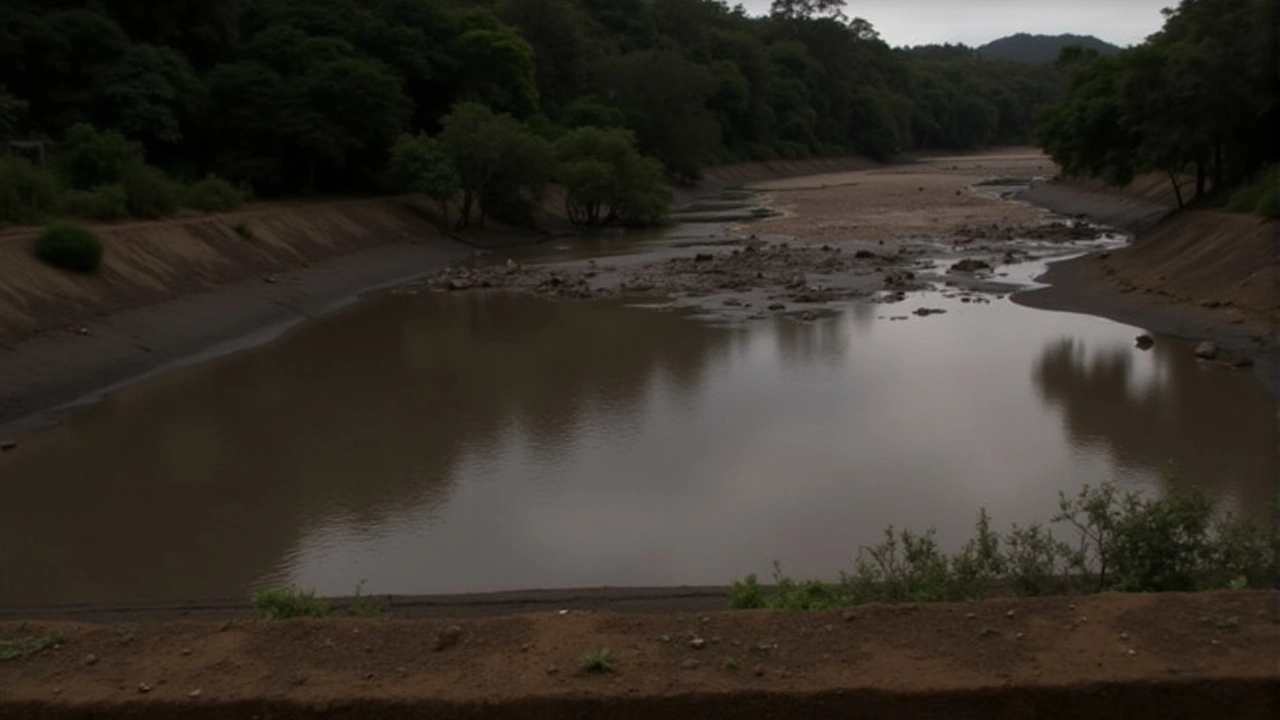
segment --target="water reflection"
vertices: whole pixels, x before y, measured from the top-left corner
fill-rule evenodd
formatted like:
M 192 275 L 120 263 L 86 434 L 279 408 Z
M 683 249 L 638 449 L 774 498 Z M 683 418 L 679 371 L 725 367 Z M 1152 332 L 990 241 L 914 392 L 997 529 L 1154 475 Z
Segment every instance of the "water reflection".
M 1066 429 L 1077 444 L 1106 450 L 1119 469 L 1139 470 L 1158 477 L 1163 465 L 1170 464 L 1181 478 L 1239 500 L 1239 509 L 1263 515 L 1274 496 L 1274 487 L 1258 478 L 1275 477 L 1278 469 L 1274 407 L 1268 394 L 1256 391 L 1260 383 L 1249 373 L 1231 372 L 1196 361 L 1187 344 L 1165 339 L 1143 355 L 1124 347 L 1103 347 L 1090 352 L 1087 342 L 1066 337 L 1046 347 L 1033 370 L 1033 380 L 1047 404 L 1063 413 Z
M 549 462 L 565 453 L 586 414 L 620 419 L 635 415 L 656 375 L 676 381 L 684 396 L 695 396 L 706 361 L 724 347 L 733 332 L 699 327 L 674 315 L 628 308 L 536 302 L 524 297 L 463 295 L 418 301 L 389 296 L 295 331 L 278 344 L 164 375 L 110 396 L 61 428 L 24 439 L 22 451 L 0 459 L 0 577 L 25 580 L 0 586 L 0 600 L 28 602 L 220 597 L 278 575 L 304 535 L 334 520 L 357 530 L 433 518 L 449 496 L 459 458 L 491 456 L 517 436 L 528 444 L 532 462 Z
M 362 578 L 373 592 L 450 592 L 542 587 L 721 583 L 747 572 L 767 572 L 774 558 L 798 575 L 831 575 L 887 524 L 936 527 L 943 545 L 966 539 L 978 507 L 986 505 L 1000 522 L 1039 520 L 1052 513 L 1057 492 L 1111 477 L 1152 484 L 1169 458 L 1221 496 L 1255 505 L 1268 498 L 1274 474 L 1273 415 L 1266 391 L 1247 374 L 1199 366 L 1183 350 L 1163 340 L 1151 354 L 1131 350 L 1132 329 L 1094 318 L 1039 312 L 1004 302 L 982 307 L 940 297 L 920 300 L 949 314 L 895 323 L 876 319 L 917 307 L 864 305 L 809 324 L 781 317 L 737 328 L 701 324 L 679 314 L 600 303 L 559 303 L 499 294 L 378 298 L 296 330 L 270 346 L 170 373 L 114 393 L 62 427 L 23 438 L 19 451 L 0 456 L 0 602 L 84 602 L 241 596 L 262 583 L 293 582 L 328 593 L 349 593 Z

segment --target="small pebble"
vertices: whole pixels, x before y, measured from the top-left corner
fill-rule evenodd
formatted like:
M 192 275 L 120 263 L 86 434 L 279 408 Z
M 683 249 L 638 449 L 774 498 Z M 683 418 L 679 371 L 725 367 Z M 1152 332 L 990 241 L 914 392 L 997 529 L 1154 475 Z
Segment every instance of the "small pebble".
M 699 638 L 694 638 L 688 643 L 691 648 L 699 650 L 704 648 L 706 643 L 705 639 Z
M 188 697 L 193 699 L 198 698 L 202 695 L 202 689 L 195 689 L 188 693 Z
M 558 668 L 556 665 L 552 665 L 547 668 L 546 673 L 549 675 L 553 675 L 558 672 Z
M 84 661 L 85 665 L 91 666 L 97 664 L 99 657 L 91 653 L 85 656 Z
M 682 661 L 682 667 L 689 670 L 693 669 L 697 669 L 700 665 L 699 661 L 695 659 L 689 658 Z
M 189 648 L 184 648 L 179 652 L 183 656 L 189 656 L 192 652 L 193 651 Z
M 1137 655 L 1137 651 L 1133 649 L 1128 649 L 1126 653 L 1129 657 L 1133 657 Z
M 137 689 L 139 693 L 147 693 L 152 690 L 152 686 L 144 682 L 138 685 Z
M 1006 617 L 1011 619 L 1015 617 L 1016 615 L 1016 611 L 1014 610 L 1010 610 L 1006 613 Z
M 1121 640 L 1128 640 L 1129 636 L 1127 632 L 1121 632 L 1119 636 Z
M 976 619 L 976 614 L 971 612 L 966 614 L 966 619 Z
M 766 672 L 765 666 L 762 664 L 758 664 L 754 667 L 753 672 L 756 677 L 763 677 Z

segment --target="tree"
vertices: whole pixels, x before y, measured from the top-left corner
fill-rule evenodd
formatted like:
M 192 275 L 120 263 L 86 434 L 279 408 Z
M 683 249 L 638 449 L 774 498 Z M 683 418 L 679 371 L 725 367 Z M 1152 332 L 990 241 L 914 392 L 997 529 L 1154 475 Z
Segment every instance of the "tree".
M 719 143 L 719 129 L 714 117 L 707 109 L 707 104 L 716 86 L 715 78 L 708 69 L 670 52 L 651 51 L 616 58 L 604 67 L 597 81 L 626 115 L 628 125 L 635 133 L 642 148 L 659 159 L 669 171 L 686 180 L 699 179 L 703 166 L 714 159 Z
M 120 61 L 105 72 L 101 92 L 102 117 L 126 136 L 141 141 L 151 139 L 168 144 L 177 144 L 183 138 L 183 127 L 202 100 L 204 89 L 185 56 L 171 48 L 137 44 L 129 47 Z
M 664 181 L 662 165 L 656 159 L 643 157 L 637 149 L 635 136 L 627 130 L 586 127 L 566 134 L 556 142 L 557 178 L 566 190 L 566 212 L 570 220 L 578 224 L 597 226 L 618 223 L 633 225 L 648 225 L 657 223 L 665 216 L 670 200 L 670 191 Z
M 538 110 L 539 102 L 534 49 L 513 28 L 503 26 L 497 29 L 475 29 L 467 31 L 457 41 L 457 53 L 463 69 L 464 95 L 470 100 L 482 103 L 521 118 L 528 117 Z
M 773 0 L 771 5 L 770 16 L 777 19 L 786 21 L 811 20 L 824 17 L 842 21 L 846 18 L 843 11 L 847 3 L 843 0 Z
M 518 121 L 508 114 L 498 113 L 479 103 L 465 102 L 459 104 L 444 120 L 440 139 L 451 158 L 460 178 L 463 197 L 457 228 L 463 229 L 469 226 L 473 213 L 478 205 L 480 225 L 496 209 L 500 211 L 505 204 L 509 210 L 527 209 L 540 198 L 540 192 L 551 175 L 552 153 L 548 143 L 530 132 Z
M 406 135 L 401 136 L 392 149 L 390 168 L 397 189 L 408 192 L 423 193 L 435 199 L 439 205 L 445 226 L 449 226 L 449 203 L 454 200 L 462 188 L 462 180 L 449 155 L 440 140 L 423 135 Z

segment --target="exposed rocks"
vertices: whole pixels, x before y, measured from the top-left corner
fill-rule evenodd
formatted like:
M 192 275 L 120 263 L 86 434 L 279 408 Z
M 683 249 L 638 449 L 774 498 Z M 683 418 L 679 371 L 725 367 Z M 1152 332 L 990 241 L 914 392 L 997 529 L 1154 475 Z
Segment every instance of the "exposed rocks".
M 1135 339 L 1136 347 L 1142 350 L 1147 350 L 1154 346 L 1156 340 L 1150 335 L 1145 333 L 1140 335 Z
M 966 258 L 952 265 L 951 272 L 973 273 L 992 269 L 991 265 L 984 261 L 972 258 Z
M 1204 360 L 1213 360 L 1217 358 L 1219 354 L 1219 349 L 1216 343 L 1209 341 L 1205 341 L 1197 345 L 1193 353 L 1196 358 Z
M 18 444 L 16 441 L 8 439 L 0 440 L 0 452 L 6 452 L 11 451 L 17 448 Z
M 926 317 L 935 314 L 944 314 L 948 311 L 944 309 L 922 307 L 913 311 L 913 314 L 922 317 Z
M 702 638 L 696 637 L 691 639 L 689 643 L 689 647 L 696 650 L 700 650 L 704 648 L 707 642 Z

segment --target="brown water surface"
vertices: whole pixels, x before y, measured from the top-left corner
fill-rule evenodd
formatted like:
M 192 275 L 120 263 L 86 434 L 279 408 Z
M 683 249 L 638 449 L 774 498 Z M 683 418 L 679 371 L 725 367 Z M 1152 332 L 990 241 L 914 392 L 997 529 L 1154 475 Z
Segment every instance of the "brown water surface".
M 63 426 L 24 437 L 18 450 L 0 456 L 0 603 L 56 603 L 242 597 L 258 586 L 290 582 L 334 595 L 353 592 L 424 593 L 581 586 L 720 584 L 780 560 L 792 574 L 831 576 L 888 524 L 937 528 L 944 545 L 964 540 L 981 505 L 1002 524 L 1049 519 L 1059 491 L 1114 478 L 1129 487 L 1158 491 L 1167 462 L 1236 509 L 1259 513 L 1275 489 L 1274 404 L 1252 375 L 1196 363 L 1185 344 L 1163 338 L 1149 353 L 1132 348 L 1135 329 L 1095 318 L 1025 309 L 1004 300 L 975 306 L 935 296 L 920 304 L 949 309 L 948 315 L 891 323 L 885 306 L 855 305 L 813 324 L 780 317 L 741 326 L 713 326 L 677 314 L 610 303 L 554 302 L 501 293 L 440 296 L 382 296 L 298 328 L 273 344 L 157 376 L 81 409 Z

